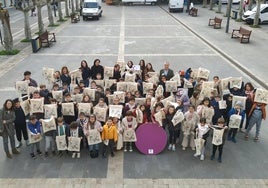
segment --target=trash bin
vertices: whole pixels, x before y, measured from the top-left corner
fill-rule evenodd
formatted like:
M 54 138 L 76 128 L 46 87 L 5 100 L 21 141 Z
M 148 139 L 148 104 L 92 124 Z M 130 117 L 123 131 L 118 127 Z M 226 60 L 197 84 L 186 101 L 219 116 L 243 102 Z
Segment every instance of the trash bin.
M 32 49 L 33 53 L 35 53 L 41 48 L 40 39 L 39 41 L 39 36 L 36 36 L 31 39 Z
M 232 17 L 233 19 L 237 19 L 238 13 L 238 11 L 236 10 L 232 10 Z

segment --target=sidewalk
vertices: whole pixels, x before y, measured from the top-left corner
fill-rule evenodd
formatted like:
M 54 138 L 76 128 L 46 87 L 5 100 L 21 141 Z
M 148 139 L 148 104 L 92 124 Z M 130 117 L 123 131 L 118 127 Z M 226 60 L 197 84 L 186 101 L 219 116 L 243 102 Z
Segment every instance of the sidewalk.
M 217 51 L 230 60 L 234 63 L 243 68 L 248 72 L 253 74 L 249 76 L 252 78 L 254 76 L 259 80 L 263 82 L 261 87 L 268 88 L 268 76 L 266 72 L 268 66 L 265 62 L 267 61 L 268 55 L 266 52 L 268 41 L 268 33 L 267 31 L 268 25 L 261 25 L 260 24 L 261 28 L 253 28 L 243 22 L 236 22 L 235 20 L 230 18 L 229 33 L 225 33 L 227 18 L 228 17 L 224 17 L 225 11 L 224 7 L 221 15 L 215 12 L 218 7 L 214 7 L 214 10 L 209 10 L 209 8 L 203 8 L 198 4 L 198 17 L 187 16 L 189 15 L 186 13 L 180 13 L 172 14 L 177 18 L 187 27 L 191 29 L 193 33 L 195 33 L 200 36 L 200 38 L 208 42 L 208 45 L 212 46 Z M 231 39 L 231 34 L 233 29 L 237 29 L 241 26 L 253 31 L 252 32 L 249 44 L 242 44 L 236 39 Z M 208 22 L 209 18 L 214 18 L 215 16 L 219 17 L 223 19 L 221 29 L 213 29 L 213 27 L 208 26 Z M 163 7 L 166 9 L 168 7 Z

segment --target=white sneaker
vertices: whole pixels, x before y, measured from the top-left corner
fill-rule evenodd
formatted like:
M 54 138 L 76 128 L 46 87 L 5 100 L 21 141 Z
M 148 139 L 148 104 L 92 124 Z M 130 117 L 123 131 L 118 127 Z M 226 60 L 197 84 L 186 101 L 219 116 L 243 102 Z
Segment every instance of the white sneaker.
M 73 153 L 72 156 L 72 158 L 75 158 L 76 154 L 77 153 Z
M 174 144 L 172 147 L 172 151 L 175 151 L 176 149 Z
M 200 155 L 196 153 L 195 152 L 194 157 L 198 157 Z
M 200 161 L 201 159 L 203 162 L 204 158 L 204 155 L 201 155 L 200 157 Z
M 125 152 L 127 152 L 127 148 L 125 146 L 124 151 Z
M 169 150 L 173 149 L 172 148 L 172 144 L 169 144 L 168 149 Z
M 184 147 L 182 147 L 182 150 L 186 150 L 186 148 Z
M 134 151 L 132 149 L 132 147 L 130 147 L 129 152 L 130 152 Z
M 195 151 L 195 147 L 192 147 L 192 150 Z
M 80 153 L 77 153 L 77 158 L 80 158 Z

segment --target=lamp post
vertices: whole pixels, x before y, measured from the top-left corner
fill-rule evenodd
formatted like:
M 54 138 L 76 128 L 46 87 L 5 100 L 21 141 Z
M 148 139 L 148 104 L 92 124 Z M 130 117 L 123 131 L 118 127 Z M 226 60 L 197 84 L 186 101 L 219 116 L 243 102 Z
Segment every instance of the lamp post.
M 57 16 L 56 13 L 56 4 L 55 0 L 53 0 L 53 4 L 54 16 L 56 17 Z

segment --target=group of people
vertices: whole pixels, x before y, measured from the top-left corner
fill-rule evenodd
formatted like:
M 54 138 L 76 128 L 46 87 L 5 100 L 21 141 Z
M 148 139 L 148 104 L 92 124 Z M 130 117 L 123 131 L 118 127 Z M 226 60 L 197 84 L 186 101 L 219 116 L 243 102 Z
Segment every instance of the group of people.
M 212 143 L 213 149 L 210 159 L 214 160 L 217 148 L 219 150 L 218 161 L 222 162 L 223 146 L 226 138 L 233 143 L 237 142 L 236 135 L 239 130 L 242 130 L 245 123 L 245 139 L 249 139 L 249 133 L 255 124 L 257 129 L 253 140 L 258 142 L 262 120 L 266 117 L 265 104 L 254 100 L 256 90 L 250 82 L 232 85 L 228 82 L 228 92 L 221 87 L 221 81 L 218 76 L 213 76 L 213 86 L 209 92 L 209 96 L 203 96 L 203 84 L 209 81 L 208 78 L 196 76 L 194 69 L 181 70 L 177 72 L 170 69 L 168 61 L 164 63 L 164 68 L 157 72 L 153 69 L 153 65 L 142 60 L 136 66 L 132 61 L 128 61 L 123 67 L 120 63 L 113 66 L 113 74 L 107 76 L 100 60 L 96 59 L 91 67 L 82 59 L 79 70 L 82 76 L 72 76 L 67 66 L 62 67 L 61 71 L 55 71 L 50 83 L 38 85 L 36 81 L 32 79 L 30 71 L 24 71 L 24 80 L 29 86 L 37 89 L 25 96 L 13 100 L 7 99 L 0 113 L 0 129 L 3 139 L 4 149 L 8 158 L 12 158 L 8 144 L 9 137 L 13 154 L 19 154 L 18 148 L 22 147 L 22 134 L 26 144 L 31 146 L 31 157 L 36 159 L 36 155 L 41 155 L 40 142 L 42 135 L 45 140 L 45 157 L 49 157 L 49 151 L 60 156 L 64 155 L 66 148 L 61 151 L 55 141 L 57 137 L 62 136 L 66 138 L 66 145 L 70 144 L 70 138 L 75 137 L 80 139 L 80 147 L 87 147 L 91 157 L 96 158 L 101 153 L 104 158 L 110 154 L 113 158 L 116 150 L 133 151 L 133 144 L 136 140 L 135 131 L 144 124 L 150 122 L 162 127 L 168 133 L 168 142 L 167 149 L 174 152 L 181 142 L 182 150 L 189 148 L 195 152 L 194 156 L 204 160 L 209 134 L 213 135 Z M 25 110 L 20 104 L 26 101 L 30 103 L 32 99 L 42 98 L 45 104 L 56 104 L 57 108 L 56 114 L 51 117 L 55 118 L 56 128 L 47 132 L 42 133 L 42 122 L 46 115 L 44 112 L 25 114 Z M 129 79 L 129 75 L 134 75 L 137 89 L 130 91 L 125 90 L 123 99 L 115 95 L 119 83 Z M 63 103 L 74 103 L 74 115 L 68 115 L 63 113 Z M 110 106 L 122 106 L 119 115 L 109 116 Z M 169 91 L 167 83 L 176 80 L 176 91 Z M 80 103 L 90 103 L 90 109 L 82 111 L 78 108 Z M 115 80 L 111 85 L 98 85 L 100 80 Z M 53 98 L 53 91 L 62 91 L 63 97 L 58 99 Z M 90 96 L 84 92 L 88 87 L 95 90 L 94 96 Z M 72 152 L 72 158 L 80 158 L 80 149 Z M 105 117 L 98 117 L 99 109 L 105 109 Z M 244 97 L 246 102 L 232 100 L 236 96 Z M 94 135 L 96 140 L 100 139 L 100 143 L 92 143 L 90 139 Z M 83 94 L 79 102 L 74 100 L 75 96 Z M 146 83 L 152 83 L 152 87 L 145 88 Z M 15 133 L 18 143 L 15 147 Z M 133 135 L 132 140 L 128 138 L 129 134 Z M 234 127 L 235 121 L 239 126 Z M 224 101 L 225 106 L 220 105 Z M 113 96 L 112 100 L 108 96 Z

